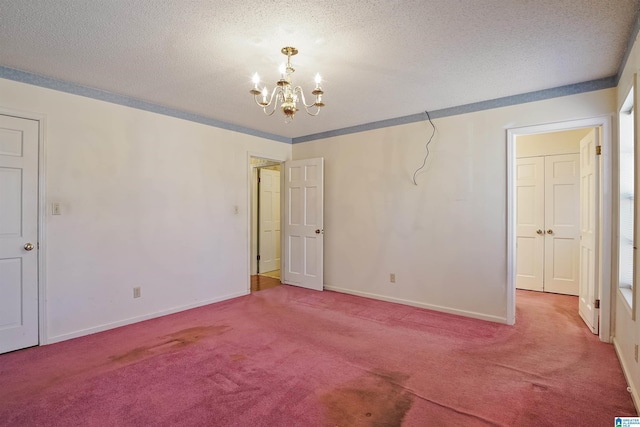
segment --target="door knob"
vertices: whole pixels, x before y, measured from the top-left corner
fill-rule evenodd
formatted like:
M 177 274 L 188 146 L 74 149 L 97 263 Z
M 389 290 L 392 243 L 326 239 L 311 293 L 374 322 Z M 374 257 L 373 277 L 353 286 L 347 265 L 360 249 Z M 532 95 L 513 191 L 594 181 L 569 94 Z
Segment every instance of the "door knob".
M 320 234 L 321 230 L 320 232 L 320 229 L 316 229 L 315 232 L 316 234 Z
M 547 234 L 553 234 L 553 230 L 552 229 L 548 229 L 547 232 Z
M 539 229 L 535 232 L 539 235 L 545 234 L 544 233 L 544 231 L 540 229 Z
M 27 243 L 24 245 L 24 249 L 27 251 L 30 251 L 34 249 L 34 245 L 31 243 Z

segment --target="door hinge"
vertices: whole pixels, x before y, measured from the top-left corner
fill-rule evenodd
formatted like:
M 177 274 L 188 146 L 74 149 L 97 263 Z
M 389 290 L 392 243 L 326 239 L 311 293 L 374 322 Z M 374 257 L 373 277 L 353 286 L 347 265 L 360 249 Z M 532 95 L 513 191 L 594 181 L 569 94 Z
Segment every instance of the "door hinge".
M 597 146 L 596 147 L 596 155 L 601 155 L 602 153 L 602 147 L 603 146 L 599 145 Z
M 257 259 L 259 262 L 260 258 L 260 255 L 257 255 Z
M 596 299 L 594 303 L 594 308 L 599 309 L 600 307 L 600 300 L 598 299 Z

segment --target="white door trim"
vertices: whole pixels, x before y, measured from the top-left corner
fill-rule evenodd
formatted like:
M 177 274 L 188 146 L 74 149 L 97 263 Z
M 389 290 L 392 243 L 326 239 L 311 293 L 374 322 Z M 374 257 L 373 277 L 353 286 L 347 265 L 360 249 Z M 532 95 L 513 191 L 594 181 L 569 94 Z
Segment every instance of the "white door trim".
M 515 263 L 515 169 L 516 158 L 515 141 L 518 136 L 541 133 L 552 132 L 584 128 L 601 128 L 602 132 L 601 144 L 602 148 L 600 181 L 599 185 L 601 201 L 599 215 L 601 230 L 600 272 L 598 279 L 600 291 L 600 341 L 611 342 L 611 318 L 613 311 L 611 294 L 614 284 L 611 280 L 612 224 L 612 141 L 611 115 L 590 118 L 573 120 L 562 122 L 507 129 L 507 294 L 506 298 L 507 314 L 507 323 L 511 325 L 515 323 L 516 306 L 515 301 L 515 276 L 516 272 Z
M 39 345 L 45 345 L 49 343 L 47 327 L 46 284 L 46 216 L 47 212 L 46 193 L 46 162 L 45 139 L 46 117 L 45 115 L 13 109 L 8 107 L 0 106 L 0 114 L 26 119 L 33 120 L 38 122 L 38 218 L 38 265 L 37 269 L 38 283 L 38 327 Z
M 247 261 L 245 275 L 247 281 L 246 288 L 247 295 L 250 293 L 251 285 L 251 281 L 252 233 L 252 171 L 251 158 L 256 158 L 268 160 L 282 164 L 287 160 L 286 157 L 275 156 L 253 151 L 247 151 L 246 163 L 247 167 L 247 207 L 246 211 L 247 231 Z M 284 188 L 283 175 L 281 172 L 280 184 L 281 194 L 282 194 Z M 280 211 L 283 212 L 284 204 L 283 196 L 281 198 L 280 203 L 281 207 Z M 283 235 L 281 232 L 281 248 L 283 243 Z M 282 270 L 282 257 L 281 259 L 281 272 Z

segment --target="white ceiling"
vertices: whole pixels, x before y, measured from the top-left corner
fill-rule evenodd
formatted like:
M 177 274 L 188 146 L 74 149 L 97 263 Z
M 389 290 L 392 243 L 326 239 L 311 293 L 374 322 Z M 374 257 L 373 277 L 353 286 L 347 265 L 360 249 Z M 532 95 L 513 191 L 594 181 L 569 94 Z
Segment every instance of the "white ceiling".
M 317 1 L 265 0 L 258 1 L 206 0 L 0 0 L 0 65 L 119 94 L 287 138 L 293 138 L 393 118 L 598 79 L 615 75 L 623 58 L 637 16 L 640 0 L 367 0 Z M 279 51 L 284 46 L 296 46 L 301 52 L 293 58 L 294 81 L 311 91 L 316 71 L 323 75 L 326 106 L 317 118 L 299 112 L 292 123 L 285 124 L 281 113 L 266 118 L 249 93 L 253 72 L 259 72 L 271 88 L 279 76 L 277 67 L 285 58 Z

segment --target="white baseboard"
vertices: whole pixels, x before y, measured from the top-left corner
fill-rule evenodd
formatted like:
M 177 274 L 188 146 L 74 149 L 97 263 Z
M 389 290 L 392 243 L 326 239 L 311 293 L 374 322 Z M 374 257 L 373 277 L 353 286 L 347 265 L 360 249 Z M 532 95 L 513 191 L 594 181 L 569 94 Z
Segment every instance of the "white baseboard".
M 627 383 L 631 391 L 631 397 L 636 409 L 636 412 L 640 413 L 640 396 L 638 393 L 637 385 L 634 381 L 630 371 L 623 357 L 621 357 L 621 350 L 619 346 L 618 342 L 614 336 L 613 343 L 616 354 L 620 363 Z
M 446 313 L 483 320 L 499 323 L 507 323 L 506 317 L 493 316 L 482 313 L 456 309 L 437 305 L 428 304 L 420 302 L 381 295 L 337 287 L 333 286 L 325 285 L 323 289 L 348 294 L 370 298 L 383 301 L 397 303 Z
M 235 298 L 250 294 L 249 290 L 235 293 L 212 299 L 181 306 L 122 320 L 101 325 L 64 334 L 50 337 L 47 340 L 46 344 L 50 344 L 88 335 L 147 320 L 199 307 Z

